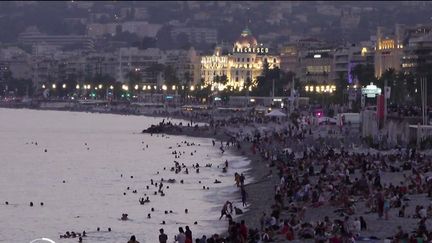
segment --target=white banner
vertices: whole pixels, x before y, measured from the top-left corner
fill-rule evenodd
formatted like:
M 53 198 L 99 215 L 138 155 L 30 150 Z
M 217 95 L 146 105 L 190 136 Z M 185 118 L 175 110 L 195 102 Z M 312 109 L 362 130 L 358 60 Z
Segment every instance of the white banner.
M 387 86 L 385 86 L 385 98 L 388 99 L 390 98 L 391 91 L 391 87 Z

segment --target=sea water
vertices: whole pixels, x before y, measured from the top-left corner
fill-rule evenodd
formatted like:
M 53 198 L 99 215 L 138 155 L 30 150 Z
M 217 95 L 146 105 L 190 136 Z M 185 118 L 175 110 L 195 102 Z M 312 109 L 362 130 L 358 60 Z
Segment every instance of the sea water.
M 142 130 L 161 121 L 163 118 L 106 114 L 95 114 L 78 112 L 0 109 L 0 220 L 3 224 L 0 228 L 0 242 L 30 242 L 34 239 L 45 237 L 58 242 L 77 242 L 77 239 L 60 239 L 60 235 L 67 231 L 81 232 L 85 230 L 88 234 L 84 242 L 127 242 L 131 235 L 135 235 L 138 241 L 151 243 L 158 242 L 159 229 L 163 227 L 171 243 L 179 227 L 189 226 L 193 233 L 193 238 L 200 238 L 203 234 L 222 233 L 227 227 L 227 220 L 218 220 L 223 203 L 228 199 L 234 201 L 234 205 L 243 209 L 233 176 L 235 172 L 246 172 L 250 161 L 226 151 L 223 155 L 219 149 L 220 143 L 213 147 L 211 139 L 176 136 L 141 134 Z M 151 179 L 158 183 L 162 179 L 175 179 L 177 183 L 163 183 L 165 196 L 153 195 L 159 188 L 149 184 Z M 184 174 L 184 169 L 178 175 L 169 169 L 174 166 L 174 160 L 187 166 L 190 174 Z M 139 198 L 150 197 L 150 202 L 140 206 Z M 229 163 L 228 173 L 221 173 L 226 159 Z M 130 220 L 124 221 L 120 220 L 122 213 L 127 213 Z M 175 150 L 183 154 L 177 160 L 172 153 Z M 198 174 L 192 166 L 197 163 L 201 166 Z M 215 179 L 223 182 L 219 184 L 214 184 Z M 212 167 L 204 167 L 211 162 Z M 164 214 L 171 209 L 173 213 Z M 152 218 L 146 218 L 149 212 Z M 202 186 L 210 188 L 205 191 Z M 30 202 L 34 203 L 33 207 L 29 206 Z M 175 123 L 179 120 L 169 120 Z

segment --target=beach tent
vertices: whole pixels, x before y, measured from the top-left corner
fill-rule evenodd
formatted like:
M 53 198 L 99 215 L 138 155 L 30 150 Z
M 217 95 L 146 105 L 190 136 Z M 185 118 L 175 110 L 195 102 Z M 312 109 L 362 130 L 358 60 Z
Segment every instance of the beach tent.
M 279 110 L 274 110 L 270 112 L 265 115 L 265 116 L 272 117 L 286 117 L 287 115 Z

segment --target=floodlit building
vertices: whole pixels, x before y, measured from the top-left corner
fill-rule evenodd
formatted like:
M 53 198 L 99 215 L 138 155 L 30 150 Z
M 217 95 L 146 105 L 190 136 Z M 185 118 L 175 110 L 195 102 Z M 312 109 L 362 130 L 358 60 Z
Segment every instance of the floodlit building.
M 331 83 L 335 79 L 334 74 L 334 59 L 333 61 L 334 50 L 331 48 L 320 48 L 318 49 L 312 48 L 301 54 L 300 64 L 299 75 L 301 81 L 307 83 L 319 83 L 317 84 L 326 83 Z
M 422 59 L 429 54 L 428 53 L 430 38 L 429 36 L 432 32 L 432 25 L 422 25 L 408 26 L 397 24 L 394 33 L 386 33 L 385 29 L 381 27 L 378 28 L 377 33 L 377 37 L 375 57 L 375 76 L 379 77 L 388 69 L 392 68 L 398 71 L 402 70 L 407 71 L 413 71 L 412 69 L 417 61 Z M 419 58 L 417 55 L 423 56 Z M 417 50 L 420 53 L 416 53 Z
M 257 42 L 248 28 L 246 28 L 241 34 L 234 44 L 231 52 L 225 55 L 222 52 L 222 48 L 218 46 L 215 49 L 213 55 L 203 56 L 201 58 L 201 77 L 205 84 L 215 86 L 222 90 L 223 86 L 218 80 L 222 77 L 226 77 L 227 81 L 226 85 L 236 88 L 244 88 L 247 83 L 255 84 L 257 77 L 261 75 L 265 65 L 267 62 L 269 70 L 280 66 L 280 57 L 275 55 L 271 55 L 269 48 Z
M 378 79 L 387 69 L 393 69 L 398 72 L 401 68 L 401 60 L 403 53 L 403 48 L 404 46 L 402 38 L 402 30 L 400 25 L 396 25 L 396 32 L 393 36 L 385 33 L 383 27 L 378 27 L 377 32 L 377 38 L 375 54 L 375 75 Z

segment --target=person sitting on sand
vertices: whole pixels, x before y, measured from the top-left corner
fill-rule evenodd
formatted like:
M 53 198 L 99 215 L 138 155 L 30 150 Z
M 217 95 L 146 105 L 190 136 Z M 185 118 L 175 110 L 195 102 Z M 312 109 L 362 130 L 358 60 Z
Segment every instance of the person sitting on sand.
M 128 214 L 122 214 L 121 220 L 128 220 Z
M 238 215 L 243 214 L 243 211 L 240 209 L 236 207 L 234 207 L 235 214 Z
M 214 183 L 217 184 L 221 183 L 221 181 L 220 181 L 216 179 L 215 179 Z

